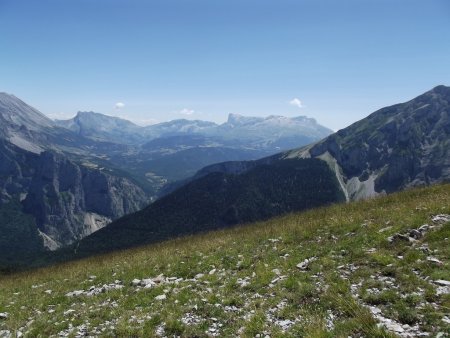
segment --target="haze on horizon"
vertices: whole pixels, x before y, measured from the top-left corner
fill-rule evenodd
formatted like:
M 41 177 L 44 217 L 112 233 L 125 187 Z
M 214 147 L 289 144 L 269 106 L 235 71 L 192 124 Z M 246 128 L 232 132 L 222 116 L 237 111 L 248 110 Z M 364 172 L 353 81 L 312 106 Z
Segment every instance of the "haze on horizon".
M 450 3 L 445 0 L 383 0 L 373 1 L 349 0 L 345 1 L 323 0 L 240 1 L 122 0 L 41 0 L 0 0 L 0 42 L 3 50 L 0 54 L 0 90 L 17 96 L 52 118 L 71 118 L 78 111 L 92 111 L 125 118 L 142 125 L 182 118 L 224 122 L 229 113 L 257 116 L 277 115 L 292 116 L 305 115 L 334 130 L 342 128 L 384 106 L 406 101 L 440 84 L 450 85 L 450 44 L 445 42 L 450 30 Z

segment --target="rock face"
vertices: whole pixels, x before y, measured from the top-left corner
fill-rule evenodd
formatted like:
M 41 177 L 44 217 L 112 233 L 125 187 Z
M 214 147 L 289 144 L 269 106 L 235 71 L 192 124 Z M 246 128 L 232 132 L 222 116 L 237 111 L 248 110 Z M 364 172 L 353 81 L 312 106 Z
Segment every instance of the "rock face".
M 76 164 L 64 157 L 50 152 L 45 152 L 40 155 L 34 168 L 34 173 L 31 179 L 27 195 L 23 202 L 25 211 L 35 216 L 37 224 L 40 230 L 58 243 L 65 245 L 84 237 L 101 228 L 112 220 L 129 213 L 137 211 L 145 205 L 146 201 L 145 193 L 138 187 L 125 178 L 110 175 L 97 170 L 90 169 Z
M 144 140 L 144 135 L 143 128 L 136 125 L 129 121 L 117 117 L 109 116 L 93 112 L 78 112 L 74 118 L 67 120 L 56 120 L 55 122 L 58 126 L 63 127 L 83 136 L 102 141 L 116 142 L 119 140 L 124 143 L 131 144 L 141 142 Z
M 0 141 L 0 171 L 1 197 L 0 208 L 13 200 L 21 201 L 25 212 L 33 216 L 48 248 L 54 249 L 58 246 L 70 243 L 75 240 L 86 236 L 104 226 L 112 220 L 131 212 L 137 211 L 146 204 L 147 200 L 145 193 L 128 179 L 85 167 L 69 160 L 63 155 L 48 151 L 36 154 L 20 149 L 5 141 Z
M 0 92 L 0 229 L 2 244 L 0 254 L 21 256 L 21 253 L 29 256 L 38 249 L 39 243 L 50 249 L 55 249 L 59 246 L 67 244 L 86 236 L 124 214 L 136 211 L 145 205 L 148 199 L 144 191 L 129 179 L 119 176 L 109 169 L 96 169 L 80 164 L 85 161 L 82 155 L 92 151 L 95 145 L 99 149 L 110 146 L 106 144 L 97 144 L 70 131 L 56 126 L 54 122 L 16 97 Z M 10 252 L 15 249 L 21 252 Z
M 432 184 L 450 180 L 450 87 L 438 86 L 432 90 L 406 103 L 398 104 L 378 110 L 369 116 L 311 146 L 305 147 L 285 153 L 285 158 L 300 157 L 315 157 L 326 161 L 336 174 L 346 195 L 348 200 L 360 199 L 382 193 L 388 193 L 409 187 Z

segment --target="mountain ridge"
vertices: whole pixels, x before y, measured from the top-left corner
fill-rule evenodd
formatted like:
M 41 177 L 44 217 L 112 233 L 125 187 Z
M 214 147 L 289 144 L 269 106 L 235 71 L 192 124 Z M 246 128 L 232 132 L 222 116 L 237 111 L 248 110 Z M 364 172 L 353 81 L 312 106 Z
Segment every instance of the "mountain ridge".
M 299 157 L 303 158 L 314 157 L 324 159 L 335 172 L 348 199 L 357 199 L 373 196 L 377 194 L 395 191 L 405 187 L 450 181 L 450 87 L 441 85 L 409 101 L 380 109 L 361 120 L 312 145 L 289 151 L 284 153 L 285 158 Z
M 311 175 L 309 179 L 314 180 L 314 170 L 320 171 L 320 165 L 326 166 L 333 177 L 324 177 L 337 185 L 336 189 L 344 195 L 347 201 L 362 199 L 397 191 L 413 186 L 426 185 L 450 181 L 450 87 L 440 86 L 407 102 L 386 107 L 312 145 L 253 161 L 239 161 L 220 163 L 203 168 L 192 178 L 171 190 L 158 202 L 139 212 L 112 223 L 97 233 L 87 237 L 80 242 L 82 248 L 99 247 L 102 242 L 125 242 L 127 246 L 138 245 L 145 237 L 150 242 L 155 235 L 157 240 L 161 240 L 152 224 L 152 210 L 165 201 L 181 199 L 187 189 L 204 196 L 204 200 L 200 199 L 194 205 L 208 211 L 210 200 L 221 199 L 223 194 L 245 194 L 248 189 L 245 184 L 253 181 L 252 174 L 263 168 L 272 168 L 276 183 L 265 177 L 266 182 L 255 180 L 255 185 L 249 189 L 256 190 L 265 184 L 285 186 L 295 176 L 294 172 L 277 172 L 277 168 L 295 160 L 310 160 L 317 161 L 318 167 L 312 161 L 310 169 L 303 170 L 305 177 Z M 118 227 L 125 229 L 132 229 L 134 223 L 140 224 L 141 232 L 137 238 L 124 239 L 125 233 L 120 235 L 114 234 Z M 195 229 L 197 220 L 193 219 L 187 223 L 181 220 L 190 218 L 186 215 L 170 224 L 182 234 L 186 233 L 184 227 Z M 221 180 L 228 180 L 228 176 L 237 178 L 246 177 L 236 188 L 232 186 L 224 187 Z M 284 197 L 269 193 L 263 196 L 268 201 L 275 204 L 282 201 Z M 204 222 L 202 227 L 192 231 L 202 231 L 218 221 L 215 215 Z M 295 212 L 295 202 L 289 201 L 289 208 L 279 210 L 280 214 L 292 207 Z M 299 188 L 297 195 L 299 199 L 309 192 Z M 327 203 L 340 202 L 340 197 L 336 194 Z M 172 207 L 172 213 L 177 216 L 177 207 L 181 202 L 177 202 Z M 236 219 L 233 224 L 238 224 L 246 221 L 245 217 Z M 216 186 L 203 184 L 209 180 L 216 182 Z M 221 205 L 226 209 L 232 208 L 233 203 Z M 260 208 L 246 210 L 250 215 Z M 245 205 L 248 201 L 240 201 Z M 170 233 L 176 236 L 176 232 Z

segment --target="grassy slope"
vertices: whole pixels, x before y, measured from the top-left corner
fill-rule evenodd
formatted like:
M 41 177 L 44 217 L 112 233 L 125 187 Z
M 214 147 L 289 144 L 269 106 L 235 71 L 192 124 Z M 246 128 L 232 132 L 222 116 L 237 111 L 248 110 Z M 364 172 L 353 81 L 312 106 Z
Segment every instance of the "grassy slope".
M 450 185 L 443 185 L 424 189 L 413 190 L 378 199 L 328 207 L 290 215 L 243 227 L 219 231 L 111 254 L 0 278 L 0 312 L 8 312 L 9 318 L 0 321 L 0 330 L 20 330 L 30 336 L 51 336 L 75 326 L 74 335 L 83 323 L 91 333 L 100 332 L 106 336 L 152 336 L 163 327 L 167 335 L 206 336 L 218 333 L 222 336 L 240 335 L 251 337 L 264 332 L 274 337 L 291 336 L 326 337 L 390 337 L 395 335 L 379 327 L 365 304 L 378 306 L 384 316 L 404 324 L 419 325 L 420 329 L 434 335 L 438 332 L 449 332 L 450 326 L 442 320 L 450 307 L 450 295 L 437 295 L 433 280 L 450 280 L 449 257 L 450 223 L 443 224 L 431 230 L 413 246 L 406 242 L 388 243 L 387 236 L 431 223 L 432 214 L 450 214 Z M 155 277 L 161 274 L 185 279 L 177 284 L 164 284 L 148 289 L 139 289 L 129 283 L 135 278 Z M 125 287 L 93 296 L 66 297 L 67 292 L 110 283 L 120 279 Z M 311 256 L 318 256 L 305 273 L 295 266 Z M 282 327 L 287 319 L 295 322 L 283 334 Z M 429 255 L 443 261 L 441 265 L 426 261 Z M 418 249 L 427 243 L 432 254 Z M 154 298 L 166 292 L 167 299 L 161 301 Z M 191 280 L 197 273 L 204 273 L 204 277 Z M 194 324 L 182 323 L 189 317 Z M 350 290 L 359 295 L 358 299 L 353 298 Z M 276 281 L 277 273 L 286 277 Z M 242 286 L 244 279 L 249 285 Z M 97 278 L 89 280 L 91 274 Z M 207 272 L 216 269 L 212 275 Z

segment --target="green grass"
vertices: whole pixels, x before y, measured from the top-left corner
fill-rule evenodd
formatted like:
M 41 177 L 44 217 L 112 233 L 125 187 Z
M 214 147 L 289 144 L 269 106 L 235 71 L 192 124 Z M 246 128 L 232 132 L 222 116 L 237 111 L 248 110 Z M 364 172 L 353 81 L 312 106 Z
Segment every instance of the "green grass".
M 0 330 L 19 331 L 30 337 L 48 337 L 65 331 L 74 336 L 82 324 L 90 334 L 108 337 L 153 337 L 164 328 L 166 336 L 207 337 L 216 333 L 222 337 L 236 336 L 251 337 L 268 334 L 273 337 L 395 337 L 394 333 L 377 326 L 377 321 L 369 310 L 368 305 L 376 306 L 384 316 L 404 325 L 416 326 L 433 336 L 440 332 L 449 332 L 450 326 L 443 321 L 450 308 L 450 295 L 438 294 L 432 280 L 441 279 L 450 280 L 449 257 L 450 224 L 439 224 L 415 244 L 403 242 L 389 243 L 387 237 L 431 222 L 432 214 L 450 214 L 450 185 L 441 185 L 424 189 L 417 189 L 370 200 L 321 208 L 232 229 L 217 231 L 30 271 L 0 277 L 0 312 L 8 312 L 9 318 L 0 321 Z M 138 289 L 130 284 L 132 280 L 159 276 L 184 278 L 177 284 L 162 284 L 149 289 Z M 68 292 L 111 283 L 120 279 L 125 287 L 91 296 L 67 297 Z M 295 265 L 312 256 L 318 257 L 306 271 L 300 271 Z M 426 256 L 433 256 L 444 263 L 439 265 L 428 262 Z M 428 244 L 431 253 L 425 253 L 419 247 Z M 166 300 L 155 300 L 156 296 L 166 294 Z M 200 272 L 204 277 L 192 280 Z

